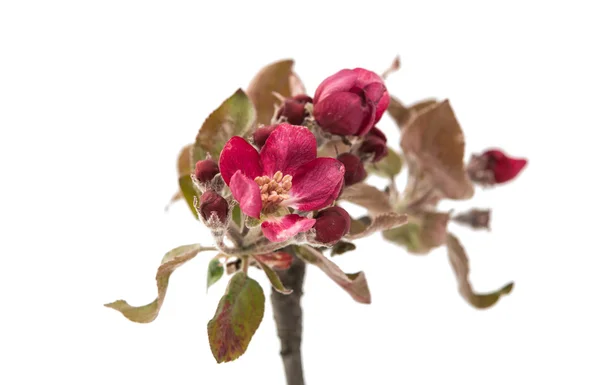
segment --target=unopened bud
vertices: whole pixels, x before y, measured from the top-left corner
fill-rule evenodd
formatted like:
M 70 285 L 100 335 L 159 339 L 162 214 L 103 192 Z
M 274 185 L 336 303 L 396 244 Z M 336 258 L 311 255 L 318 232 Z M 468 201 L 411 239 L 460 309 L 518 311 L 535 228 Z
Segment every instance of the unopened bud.
M 338 156 L 337 159 L 344 164 L 345 170 L 344 178 L 345 186 L 349 186 L 355 184 L 364 180 L 367 176 L 364 166 L 361 160 L 358 156 L 348 153 L 343 153 Z
M 493 185 L 507 182 L 515 178 L 527 164 L 527 159 L 513 158 L 508 156 L 500 150 L 489 150 L 479 155 L 472 155 L 467 167 L 467 171 L 472 181 L 484 185 Z
M 221 223 L 225 223 L 227 219 L 229 206 L 226 200 L 222 196 L 211 190 L 207 190 L 200 198 L 200 202 L 199 209 L 200 213 L 205 220 L 210 222 L 211 218 L 216 217 Z
M 471 209 L 469 212 L 460 213 L 452 218 L 453 221 L 470 226 L 474 229 L 489 229 L 489 225 L 491 213 L 491 211 L 487 210 Z
M 312 98 L 306 95 L 298 95 L 292 98 L 286 98 L 277 113 L 277 118 L 285 117 L 288 122 L 293 125 L 301 125 L 308 114 L 307 113 L 304 108 L 306 103 L 312 103 Z
M 313 227 L 316 232 L 315 239 L 319 242 L 326 244 L 331 244 L 340 240 L 350 229 L 351 219 L 347 211 L 340 207 L 334 206 L 321 211 L 315 216 L 316 221 Z
M 259 148 L 263 146 L 270 135 L 278 126 L 279 125 L 268 125 L 270 126 L 266 126 L 260 127 L 254 131 L 253 136 L 253 140 L 255 145 L 259 147 Z
M 387 139 L 384 133 L 375 127 L 367 134 L 364 140 L 359 149 L 359 153 L 364 154 L 368 156 L 372 156 L 372 162 L 377 162 L 387 156 L 388 152 L 387 144 Z
M 202 183 L 206 183 L 211 182 L 215 175 L 219 173 L 219 168 L 217 164 L 214 160 L 210 159 L 201 160 L 196 163 L 195 167 L 195 171 L 194 173 L 197 180 Z

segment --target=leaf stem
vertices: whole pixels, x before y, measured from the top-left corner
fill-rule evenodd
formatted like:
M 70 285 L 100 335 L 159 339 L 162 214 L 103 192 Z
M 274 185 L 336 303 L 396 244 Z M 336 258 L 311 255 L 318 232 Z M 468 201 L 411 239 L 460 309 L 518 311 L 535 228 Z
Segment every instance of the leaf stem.
M 246 274 L 248 273 L 249 261 L 250 258 L 246 255 L 245 255 L 241 257 L 242 263 L 242 268 L 241 266 L 242 271 Z

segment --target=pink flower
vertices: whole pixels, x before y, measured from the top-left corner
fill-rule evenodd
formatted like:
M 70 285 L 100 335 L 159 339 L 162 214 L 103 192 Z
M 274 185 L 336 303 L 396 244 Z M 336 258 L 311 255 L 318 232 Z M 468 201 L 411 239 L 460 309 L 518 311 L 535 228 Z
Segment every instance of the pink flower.
M 280 217 L 282 210 L 288 207 L 302 211 L 317 210 L 331 205 L 338 196 L 343 185 L 344 167 L 342 163 L 332 158 L 316 158 L 317 148 L 315 136 L 306 128 L 283 123 L 274 129 L 259 152 L 243 138 L 234 136 L 226 143 L 220 155 L 219 166 L 224 181 L 229 187 L 234 198 L 239 202 L 241 210 L 248 216 L 264 219 L 261 226 L 265 237 L 274 242 L 281 242 L 310 229 L 316 221 L 297 214 L 288 214 Z
M 486 185 L 490 185 L 508 182 L 516 177 L 528 163 L 526 159 L 510 157 L 501 151 L 496 149 L 490 149 L 479 155 L 473 155 L 467 167 L 468 172 L 470 177 L 474 182 Z
M 390 97 L 381 77 L 373 72 L 360 68 L 342 70 L 324 80 L 317 89 L 314 98 L 314 117 L 321 127 L 328 132 L 339 135 L 352 135 L 361 136 L 366 134 L 378 122 L 389 105 Z

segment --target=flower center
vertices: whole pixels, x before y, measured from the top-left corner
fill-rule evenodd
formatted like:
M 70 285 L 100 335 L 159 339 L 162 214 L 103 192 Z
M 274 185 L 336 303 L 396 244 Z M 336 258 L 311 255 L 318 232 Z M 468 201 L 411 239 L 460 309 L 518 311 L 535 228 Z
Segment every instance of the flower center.
M 289 198 L 288 193 L 292 186 L 292 175 L 283 175 L 282 171 L 277 171 L 272 178 L 265 176 L 259 176 L 254 179 L 260 189 L 263 209 L 275 208 L 284 200 Z

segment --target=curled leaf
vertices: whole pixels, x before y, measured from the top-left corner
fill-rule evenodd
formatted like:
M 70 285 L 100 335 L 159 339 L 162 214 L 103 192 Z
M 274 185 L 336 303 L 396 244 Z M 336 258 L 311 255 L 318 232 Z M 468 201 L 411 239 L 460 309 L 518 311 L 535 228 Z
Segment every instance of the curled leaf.
M 357 245 L 353 245 L 355 244 L 348 242 L 340 241 L 333 245 L 333 246 L 331 250 L 331 256 L 344 254 L 344 253 L 355 250 Z
M 458 281 L 459 289 L 460 293 L 466 301 L 476 308 L 483 309 L 490 307 L 496 303 L 501 296 L 509 294 L 512 290 L 514 283 L 510 282 L 500 289 L 494 292 L 482 294 L 478 294 L 473 291 L 469 278 L 469 262 L 465 251 L 457 238 L 453 234 L 447 233 L 447 245 L 450 262 Z
M 211 247 L 203 247 L 198 244 L 191 244 L 178 247 L 168 252 L 163 258 L 157 272 L 156 277 L 158 292 L 157 298 L 152 302 L 146 305 L 137 307 L 132 306 L 123 300 L 119 300 L 103 305 L 116 310 L 122 313 L 125 317 L 134 322 L 143 323 L 147 323 L 151 322 L 157 317 L 166 295 L 169 279 L 174 270 L 197 255 L 201 251 L 216 250 Z
M 293 96 L 296 93 L 301 93 L 304 88 L 299 78 L 292 70 L 294 64 L 293 60 L 284 60 L 272 63 L 262 68 L 251 81 L 247 89 L 247 94 L 254 105 L 257 113 L 257 123 L 266 125 L 270 124 L 275 111 L 275 105 L 280 104 L 280 100 L 273 94 L 276 93 L 286 98 Z
M 371 296 L 364 272 L 349 274 L 344 273 L 338 266 L 327 258 L 320 252 L 309 246 L 296 246 L 297 256 L 305 261 L 318 267 L 335 282 L 347 292 L 349 293 L 354 300 L 360 303 L 371 304 Z
M 243 136 L 252 126 L 256 118 L 256 112 L 252 103 L 243 90 L 239 89 L 227 99 L 215 110 L 214 110 L 204 122 L 197 135 L 196 140 L 192 149 L 192 165 L 200 160 L 205 159 L 206 153 L 210 154 L 213 159 L 218 162 L 221 151 L 226 143 L 231 137 L 236 135 Z
M 473 196 L 474 190 L 473 186 L 465 170 L 463 161 L 464 155 L 464 136 L 448 100 L 443 101 L 426 107 L 417 115 L 409 121 L 404 129 L 401 142 L 401 146 L 405 154 L 411 158 L 416 165 L 415 172 L 421 172 L 431 177 L 433 186 L 449 199 L 467 199 Z
M 219 258 L 227 256 L 222 254 L 218 254 L 209 262 L 207 276 L 207 290 L 214 284 L 219 281 L 219 279 L 223 276 L 224 272 L 224 268 L 222 263 L 220 262 Z
M 267 264 L 263 263 L 260 259 L 256 259 L 256 261 L 265 273 L 271 284 L 274 289 L 280 293 L 285 295 L 292 294 L 293 290 L 286 288 L 281 281 L 279 277 Z
M 212 353 L 218 363 L 233 361 L 242 355 L 246 350 L 252 337 L 258 328 L 264 315 L 265 297 L 262 289 L 257 282 L 240 271 L 231 278 L 225 293 L 219 303 L 214 316 L 208 323 L 207 328 L 209 341 Z
M 344 200 L 359 205 L 368 209 L 370 213 L 375 214 L 386 213 L 392 211 L 392 207 L 390 202 L 390 198 L 388 194 L 379 190 L 375 187 L 365 183 L 357 183 L 344 189 L 342 194 L 339 199 Z
M 363 229 L 358 232 L 353 233 L 351 228 L 350 233 L 343 238 L 346 240 L 353 240 L 362 238 L 370 235 L 378 231 L 382 231 L 398 227 L 404 225 L 407 221 L 408 217 L 406 214 L 402 214 L 391 212 L 381 214 L 374 217 L 368 225 Z
M 289 254 L 285 252 L 281 251 L 276 251 L 276 252 L 254 256 L 254 259 L 274 269 L 280 270 L 284 270 L 288 269 L 291 265 L 293 261 L 293 257 Z

